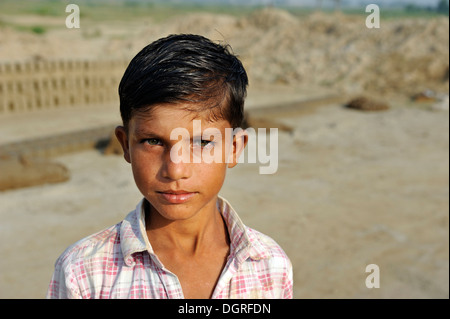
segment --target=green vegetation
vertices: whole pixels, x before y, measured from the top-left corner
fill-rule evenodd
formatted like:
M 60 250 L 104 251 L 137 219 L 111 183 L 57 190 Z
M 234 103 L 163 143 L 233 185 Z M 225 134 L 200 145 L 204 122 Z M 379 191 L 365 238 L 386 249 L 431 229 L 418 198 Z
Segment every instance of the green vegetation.
M 92 19 L 96 21 L 133 20 L 141 18 L 150 18 L 156 21 L 161 21 L 172 17 L 181 15 L 192 12 L 209 12 L 227 14 L 238 16 L 242 16 L 256 9 L 254 7 L 228 6 L 212 5 L 184 4 L 173 4 L 161 2 L 121 2 L 117 1 L 113 2 L 97 1 L 84 0 L 86 1 L 75 1 L 80 7 L 80 14 L 81 18 Z M 67 16 L 65 9 L 66 5 L 72 2 L 61 0 L 39 0 L 35 1 L 25 0 L 21 1 L 9 0 L 2 0 L 0 3 L 0 14 L 7 15 L 28 14 L 44 16 Z
M 36 34 L 43 34 L 48 30 L 45 27 L 41 26 L 32 26 L 31 29 L 32 32 Z
M 94 22 L 111 21 L 133 21 L 141 19 L 148 19 L 159 22 L 178 16 L 182 16 L 187 13 L 198 12 L 205 12 L 225 14 L 236 16 L 243 16 L 262 8 L 257 6 L 204 5 L 184 3 L 177 4 L 155 0 L 151 1 L 133 1 L 79 0 L 75 1 L 65 0 L 0 0 L 0 18 L 12 15 L 32 15 L 50 17 L 59 17 L 63 18 L 69 14 L 64 11 L 68 3 L 76 2 L 80 7 L 80 13 L 81 19 Z M 380 7 L 382 19 L 391 19 L 423 17 L 435 17 L 443 14 L 448 15 L 448 0 L 441 0 L 436 8 L 425 8 L 409 5 L 402 9 L 388 9 Z M 5 19 L 0 22 L 0 27 L 8 25 L 20 30 L 41 34 L 45 33 L 51 26 L 40 25 L 36 26 L 25 26 L 13 25 Z M 281 7 L 296 16 L 302 17 L 310 14 L 316 10 L 312 8 L 303 8 Z M 342 13 L 366 16 L 365 8 L 353 9 L 342 8 Z M 333 12 L 331 8 L 323 12 Z
M 40 25 L 34 25 L 30 26 L 24 25 L 17 25 L 0 19 L 0 28 L 7 27 L 11 27 L 19 31 L 24 32 L 30 32 L 38 35 L 42 35 L 48 31 L 48 27 L 47 27 Z
M 386 9 L 380 7 L 380 15 L 381 19 L 386 19 L 391 20 L 395 19 L 412 18 L 433 18 L 438 17 L 443 15 L 435 11 L 427 10 L 423 9 L 417 10 L 408 10 L 406 7 L 397 9 L 390 8 Z M 354 14 L 367 16 L 369 14 L 365 12 L 365 8 L 359 10 L 351 9 L 353 10 L 343 10 L 344 13 L 349 14 Z
M 35 1 L 25 0 L 21 1 L 7 0 L 2 0 L 0 3 L 0 13 L 5 15 L 18 14 L 22 15 L 25 14 L 31 14 L 45 16 L 61 16 L 66 15 L 65 11 L 65 7 L 70 2 L 59 0 L 41 0 Z
M 403 8 L 385 8 L 382 6 L 380 6 L 380 15 L 382 19 L 391 19 L 414 18 L 429 18 L 438 17 L 444 15 L 448 15 L 448 5 L 446 10 L 444 5 L 439 5 L 435 8 L 425 8 L 419 7 L 412 5 L 408 5 Z M 283 8 L 296 16 L 306 16 L 317 10 L 314 9 L 301 8 Z M 340 11 L 345 14 L 366 16 L 369 14 L 365 12 L 365 6 L 360 8 L 344 8 Z M 332 9 L 323 9 L 322 11 L 326 13 L 331 13 L 335 11 Z
M 437 5 L 436 7 L 419 7 L 413 4 L 409 4 L 405 6 L 404 11 L 410 14 L 436 14 L 449 15 L 449 5 L 448 0 L 440 0 Z

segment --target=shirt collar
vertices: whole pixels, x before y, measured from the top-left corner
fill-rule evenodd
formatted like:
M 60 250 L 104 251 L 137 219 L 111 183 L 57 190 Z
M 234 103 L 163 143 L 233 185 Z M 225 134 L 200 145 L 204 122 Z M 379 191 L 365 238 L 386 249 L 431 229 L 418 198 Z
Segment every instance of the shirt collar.
M 244 261 L 248 258 L 252 258 L 254 261 L 271 257 L 270 251 L 266 249 L 254 230 L 244 225 L 244 224 L 236 212 L 227 200 L 219 196 L 218 199 L 217 204 L 227 226 L 230 239 L 230 255 L 235 256 L 240 261 Z
M 244 261 L 249 258 L 256 260 L 264 259 L 271 257 L 270 251 L 266 250 L 255 232 L 255 231 L 245 226 L 235 211 L 225 199 L 219 196 L 217 202 L 217 206 L 223 217 L 227 227 L 230 238 L 230 257 L 236 258 L 239 263 Z M 157 265 L 161 268 L 164 267 L 155 254 L 146 234 L 145 222 L 144 199 L 142 199 L 136 207 L 122 222 L 120 228 L 120 243 L 125 263 L 130 266 L 134 264 L 134 259 L 132 255 L 137 252 L 148 251 Z

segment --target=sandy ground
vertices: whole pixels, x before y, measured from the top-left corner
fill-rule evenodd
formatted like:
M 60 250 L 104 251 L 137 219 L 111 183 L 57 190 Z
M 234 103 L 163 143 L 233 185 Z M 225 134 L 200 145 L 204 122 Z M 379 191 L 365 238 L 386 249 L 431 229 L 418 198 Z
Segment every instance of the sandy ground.
M 279 132 L 279 166 L 275 175 L 259 175 L 259 164 L 244 163 L 230 170 L 221 194 L 231 202 L 246 224 L 271 236 L 283 247 L 294 265 L 295 298 L 449 298 L 448 169 L 449 123 L 448 112 L 431 110 L 425 107 L 398 104 L 386 111 L 369 113 L 346 109 L 339 105 L 325 105 L 310 114 L 278 119 L 296 128 L 292 134 Z M 44 297 L 56 257 L 70 244 L 81 238 L 118 222 L 136 205 L 141 196 L 135 186 L 128 164 L 119 156 L 104 156 L 96 149 L 55 158 L 70 169 L 72 177 L 67 183 L 0 192 L 0 239 L 2 243 L 0 250 L 0 298 L 39 298 Z M 380 269 L 380 289 L 368 289 L 365 285 L 367 264 L 377 264 Z
M 323 105 L 313 111 L 277 119 L 294 128 L 293 133 L 279 132 L 278 171 L 272 175 L 259 175 L 259 164 L 241 164 L 230 170 L 221 194 L 231 202 L 246 224 L 272 237 L 284 248 L 294 266 L 294 298 L 449 298 L 449 125 L 448 102 L 445 110 L 432 110 L 428 106 L 408 102 L 405 95 L 397 102 L 389 99 L 390 110 L 370 113 L 347 109 L 338 104 Z M 0 61 L 28 59 L 32 56 L 65 57 L 97 57 L 102 53 L 130 58 L 151 39 L 173 32 L 195 32 L 229 40 L 248 66 L 252 84 L 247 107 L 254 108 L 325 95 L 332 91 L 357 93 L 368 89 L 387 99 L 387 93 L 398 92 L 416 93 L 427 88 L 448 94 L 448 19 L 383 23 L 383 28 L 376 32 L 365 30 L 358 18 L 315 15 L 298 22 L 284 12 L 264 12 L 238 19 L 225 16 L 197 15 L 155 26 L 134 23 L 98 26 L 99 32 L 85 24 L 69 37 L 64 29 L 51 30 L 42 38 L 8 28 L 0 29 Z M 130 167 L 120 156 L 105 156 L 95 149 L 54 158 L 70 169 L 71 179 L 64 183 L 0 192 L 0 298 L 41 298 L 45 296 L 55 260 L 67 246 L 84 237 L 121 221 L 141 198 L 132 178 Z M 117 104 L 57 112 L 0 117 L 0 144 L 92 126 L 114 123 L 119 120 Z M 368 289 L 365 285 L 368 264 L 378 264 L 380 271 L 380 288 Z M 259 82 L 265 82 L 265 90 L 254 86 Z M 287 88 L 275 87 L 272 83 L 284 84 Z M 17 24 L 20 17 L 10 17 Z

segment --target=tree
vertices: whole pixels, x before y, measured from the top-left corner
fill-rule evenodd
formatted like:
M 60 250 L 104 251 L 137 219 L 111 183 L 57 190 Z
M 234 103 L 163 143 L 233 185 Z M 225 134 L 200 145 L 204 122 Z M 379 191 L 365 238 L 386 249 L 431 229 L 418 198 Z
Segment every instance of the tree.
M 447 14 L 449 14 L 449 5 L 448 0 L 440 0 L 436 8 L 436 11 L 440 13 Z

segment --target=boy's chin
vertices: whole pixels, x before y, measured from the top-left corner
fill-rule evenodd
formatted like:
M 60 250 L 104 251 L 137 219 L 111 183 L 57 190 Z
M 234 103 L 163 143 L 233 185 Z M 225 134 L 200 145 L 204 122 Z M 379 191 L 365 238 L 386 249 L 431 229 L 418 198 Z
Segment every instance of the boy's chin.
M 169 221 L 179 221 L 188 220 L 194 217 L 197 212 L 194 208 L 184 204 L 172 204 L 170 205 L 162 205 L 158 207 L 153 206 L 151 212 L 153 214 L 158 214 L 160 218 Z
M 164 195 L 160 196 L 157 195 L 155 198 L 147 198 L 147 201 L 152 205 L 150 210 L 151 214 L 155 213 L 159 215 L 159 217 L 168 221 L 177 221 L 188 220 L 194 217 L 202 211 L 206 213 L 210 206 L 213 211 L 216 205 L 207 205 L 213 201 L 209 201 L 203 202 L 202 198 L 199 193 L 195 193 L 195 195 L 191 196 L 188 200 L 181 203 L 173 203 L 171 199 L 167 200 Z

